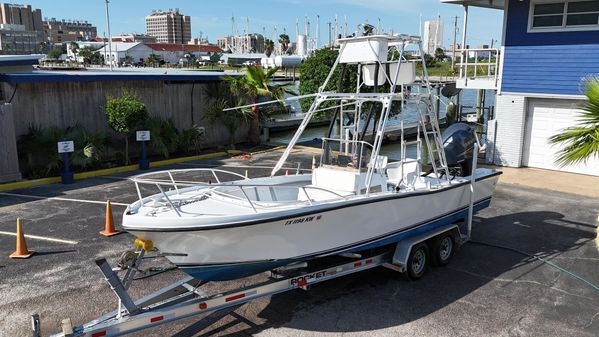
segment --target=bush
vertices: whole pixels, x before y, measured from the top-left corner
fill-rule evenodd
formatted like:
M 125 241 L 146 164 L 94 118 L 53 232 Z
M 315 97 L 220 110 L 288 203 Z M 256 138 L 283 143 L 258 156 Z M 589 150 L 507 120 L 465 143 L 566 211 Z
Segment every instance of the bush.
M 62 167 L 62 156 L 57 153 L 57 142 L 64 140 L 74 140 L 75 150 L 70 156 L 71 166 L 74 170 L 97 168 L 107 155 L 107 139 L 105 135 L 101 133 L 97 134 L 90 133 L 82 127 L 78 125 L 66 128 L 53 127 L 43 128 L 31 125 L 28 129 L 28 133 L 20 137 L 17 143 L 19 156 L 20 165 L 24 175 L 28 178 L 39 178 L 58 174 Z
M 157 116 L 153 116 L 146 119 L 143 125 L 143 127 L 151 132 L 150 141 L 148 144 L 150 155 L 160 156 L 164 158 L 169 158 L 171 153 L 174 153 L 177 149 L 178 145 L 179 135 L 177 128 L 176 128 L 172 119 L 167 119 Z
M 195 126 L 189 129 L 185 129 L 181 131 L 178 142 L 178 148 L 181 153 L 188 154 L 198 154 L 201 150 L 204 143 L 204 134 Z

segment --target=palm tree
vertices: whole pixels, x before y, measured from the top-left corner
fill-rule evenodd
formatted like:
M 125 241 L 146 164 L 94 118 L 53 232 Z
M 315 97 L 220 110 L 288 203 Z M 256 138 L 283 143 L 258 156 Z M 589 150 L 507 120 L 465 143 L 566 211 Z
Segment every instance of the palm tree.
M 599 158 L 599 77 L 591 78 L 586 81 L 586 90 L 585 94 L 589 100 L 581 103 L 580 107 L 583 111 L 580 117 L 578 125 L 569 128 L 563 129 L 561 133 L 551 137 L 549 141 L 554 144 L 560 143 L 566 145 L 558 154 L 555 162 L 561 166 L 572 164 L 584 163 L 593 157 Z
M 268 39 L 266 39 L 264 43 L 264 51 L 267 57 L 270 57 L 274 49 L 274 43 L 272 40 Z
M 228 83 L 231 93 L 252 106 L 249 110 L 240 110 L 243 115 L 249 119 L 249 129 L 248 138 L 252 145 L 256 145 L 260 144 L 260 123 L 264 113 L 257 105 L 251 105 L 270 99 L 282 100 L 285 93 L 296 94 L 288 89 L 289 84 L 277 85 L 270 85 L 271 79 L 278 69 L 274 67 L 265 73 L 262 68 L 253 66 L 245 66 L 245 75 L 236 77 L 228 76 L 222 77 Z
M 154 67 L 159 64 L 160 60 L 160 57 L 156 54 L 152 53 L 146 58 L 145 62 L 147 66 L 148 65 Z
M 281 45 L 281 53 L 284 54 L 287 52 L 290 41 L 290 39 L 288 35 L 286 34 L 281 34 L 278 41 Z

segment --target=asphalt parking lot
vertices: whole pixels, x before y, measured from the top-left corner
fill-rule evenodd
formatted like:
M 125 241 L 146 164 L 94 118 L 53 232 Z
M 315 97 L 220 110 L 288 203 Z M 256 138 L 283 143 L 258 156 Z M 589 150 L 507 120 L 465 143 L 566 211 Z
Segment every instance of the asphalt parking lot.
M 250 302 L 206 329 L 194 317 L 137 333 L 138 336 L 365 336 L 599 336 L 599 254 L 595 242 L 599 199 L 502 182 L 501 177 L 491 206 L 477 214 L 474 222 L 473 241 L 465 245 L 447 267 L 430 269 L 423 279 L 416 282 L 405 281 L 393 271 L 379 268 L 322 283 L 307 292 L 298 290 Z M 27 260 L 11 260 L 7 256 L 14 251 L 14 236 L 0 234 L 0 336 L 30 336 L 29 316 L 37 312 L 42 317 L 42 335 L 60 332 L 60 320 L 67 317 L 76 325 L 89 321 L 115 308 L 115 297 L 92 260 L 103 256 L 113 263 L 123 251 L 131 248 L 133 237 L 126 233 L 109 238 L 98 235 L 104 224 L 105 201 L 110 198 L 118 226 L 124 205 L 137 199 L 134 185 L 125 179 L 128 173 L 79 181 L 72 185 L 47 185 L 0 194 L 0 232 L 14 232 L 16 218 L 21 217 L 26 234 L 39 236 L 46 239 L 27 239 L 28 247 L 37 254 Z M 251 159 L 216 159 L 177 165 L 173 168 L 192 168 L 206 165 L 228 169 L 243 174 L 249 165 L 272 167 L 281 152 L 258 155 Z M 133 297 L 140 297 L 183 277 L 184 273 L 175 270 L 135 282 L 131 290 Z M 208 292 L 251 284 L 263 276 L 231 282 L 206 284 Z M 310 168 L 312 153 L 296 151 L 289 162 L 291 168 L 301 161 L 301 168 Z M 269 169 L 248 170 L 250 176 L 266 175 Z M 551 264 L 530 256 L 535 254 Z M 158 265 L 166 261 L 154 260 Z

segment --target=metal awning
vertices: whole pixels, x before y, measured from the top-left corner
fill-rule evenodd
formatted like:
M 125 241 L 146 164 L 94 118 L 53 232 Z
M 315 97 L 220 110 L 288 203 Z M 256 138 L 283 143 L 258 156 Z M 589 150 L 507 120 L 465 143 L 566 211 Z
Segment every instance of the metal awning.
M 464 5 L 469 6 L 489 8 L 496 9 L 505 9 L 505 0 L 439 0 L 443 3 L 452 4 Z

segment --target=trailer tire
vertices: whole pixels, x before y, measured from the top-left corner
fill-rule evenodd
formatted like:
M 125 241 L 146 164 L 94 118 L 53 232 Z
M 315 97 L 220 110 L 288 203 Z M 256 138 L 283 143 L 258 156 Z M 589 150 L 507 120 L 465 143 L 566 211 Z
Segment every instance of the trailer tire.
M 445 233 L 440 235 L 434 239 L 432 244 L 433 248 L 432 257 L 432 262 L 437 266 L 444 266 L 448 264 L 453 256 L 455 252 L 456 245 L 453 233 Z
M 423 242 L 412 247 L 407 263 L 405 275 L 407 279 L 414 281 L 420 279 L 425 273 L 428 267 L 429 253 L 428 245 Z

